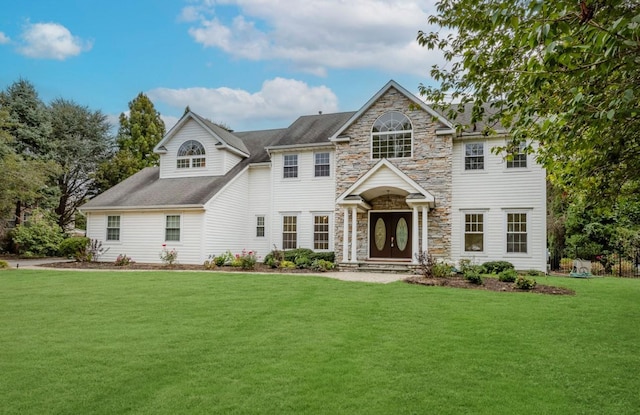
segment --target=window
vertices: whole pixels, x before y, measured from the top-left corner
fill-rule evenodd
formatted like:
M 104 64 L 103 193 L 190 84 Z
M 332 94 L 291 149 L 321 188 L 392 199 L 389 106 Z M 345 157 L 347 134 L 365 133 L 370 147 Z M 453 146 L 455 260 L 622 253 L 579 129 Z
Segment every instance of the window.
M 297 249 L 297 216 L 283 216 L 283 249 Z
M 314 250 L 329 250 L 329 215 L 315 215 L 314 218 Z
M 180 241 L 180 223 L 181 219 L 180 215 L 166 215 L 165 239 L 167 241 Z
M 106 241 L 120 241 L 120 216 L 107 216 L 107 228 Z
M 180 146 L 177 156 L 177 169 L 191 168 L 206 167 L 205 149 L 200 142 L 193 140 L 188 140 Z
M 257 216 L 256 219 L 256 237 L 264 237 L 265 235 L 265 217 L 263 216 Z
M 520 142 L 518 147 L 514 149 L 514 151 L 509 152 L 509 156 L 507 160 L 507 168 L 527 168 L 527 155 L 525 151 L 526 142 Z
M 465 143 L 465 170 L 484 170 L 484 143 Z
M 507 213 L 507 253 L 527 253 L 527 213 Z
M 388 112 L 379 117 L 375 122 L 372 129 L 372 158 L 376 159 L 385 158 L 412 157 L 412 125 L 408 117 L 401 113 L 393 111 L 394 112 Z
M 465 213 L 464 248 L 465 252 L 480 252 L 484 251 L 484 214 L 480 213 Z
M 315 177 L 330 177 L 330 153 L 315 153 L 314 157 L 315 159 Z
M 284 167 L 283 178 L 298 178 L 298 154 L 292 155 L 284 155 Z

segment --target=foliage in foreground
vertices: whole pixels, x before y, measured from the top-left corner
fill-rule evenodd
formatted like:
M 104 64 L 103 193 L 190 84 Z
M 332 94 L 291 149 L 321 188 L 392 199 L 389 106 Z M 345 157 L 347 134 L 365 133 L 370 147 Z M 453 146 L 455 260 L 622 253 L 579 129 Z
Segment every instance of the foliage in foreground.
M 620 195 L 637 193 L 640 185 L 640 66 L 637 59 L 640 54 L 640 2 L 624 0 L 596 1 L 591 0 L 525 1 L 461 0 L 442 0 L 437 3 L 437 14 L 429 17 L 429 22 L 440 31 L 418 33 L 418 42 L 426 47 L 443 51 L 447 64 L 432 68 L 431 75 L 440 85 L 436 87 L 421 87 L 421 92 L 428 102 L 442 105 L 444 110 L 450 101 L 473 105 L 472 124 L 488 116 L 487 135 L 498 122 L 512 131 L 514 147 L 522 141 L 540 144 L 538 158 L 547 168 L 552 181 L 563 186 L 566 192 L 591 194 L 595 203 L 606 204 Z M 457 113 L 455 108 L 449 108 L 449 117 L 455 117 Z

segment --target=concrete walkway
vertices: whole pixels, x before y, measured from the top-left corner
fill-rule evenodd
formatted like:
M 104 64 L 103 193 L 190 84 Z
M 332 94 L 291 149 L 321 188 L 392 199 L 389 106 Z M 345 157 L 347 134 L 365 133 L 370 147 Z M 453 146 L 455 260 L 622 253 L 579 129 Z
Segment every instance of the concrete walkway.
M 336 279 L 345 281 L 378 283 L 385 284 L 402 280 L 410 276 L 410 274 L 398 274 L 384 273 L 335 271 L 315 274 L 311 273 L 287 273 L 283 275 L 294 275 L 312 277 L 322 277 Z M 10 268 L 27 269 L 37 269 L 42 270 L 47 268 L 40 265 L 61 262 L 68 262 L 70 259 L 62 258 L 44 258 L 40 259 L 11 259 L 6 261 L 9 263 Z M 68 269 L 75 271 L 106 271 L 97 269 Z M 51 268 L 59 271 L 65 268 Z M 201 271 L 204 272 L 213 272 L 211 271 Z M 129 271 L 136 271 L 134 270 L 126 270 Z

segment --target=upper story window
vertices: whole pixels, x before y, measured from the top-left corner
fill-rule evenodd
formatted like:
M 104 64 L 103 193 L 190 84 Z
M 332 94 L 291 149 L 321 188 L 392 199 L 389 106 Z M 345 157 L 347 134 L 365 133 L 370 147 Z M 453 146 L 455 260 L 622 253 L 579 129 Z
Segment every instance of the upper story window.
M 194 168 L 205 167 L 206 165 L 205 149 L 200 142 L 193 140 L 188 140 L 180 146 L 177 156 L 177 169 L 188 168 Z
M 298 178 L 298 154 L 293 154 L 291 155 L 284 155 L 284 163 L 283 178 Z
M 484 170 L 484 143 L 465 143 L 465 151 L 464 170 Z
M 523 140 L 514 150 L 509 152 L 509 156 L 507 160 L 507 168 L 527 168 L 527 155 L 525 151 L 526 144 Z
M 330 177 L 330 153 L 314 153 L 314 161 L 315 177 Z
M 392 111 L 384 114 L 377 119 L 374 124 L 372 130 L 372 158 L 376 159 L 385 158 L 391 158 L 412 157 L 412 142 L 413 132 L 411 122 L 407 116 L 399 112 Z

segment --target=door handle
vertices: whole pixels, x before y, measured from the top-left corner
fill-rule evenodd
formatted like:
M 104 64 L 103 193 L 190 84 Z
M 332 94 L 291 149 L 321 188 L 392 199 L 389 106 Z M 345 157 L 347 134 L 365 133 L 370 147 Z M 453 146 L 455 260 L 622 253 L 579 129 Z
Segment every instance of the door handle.
M 393 249 L 394 245 L 394 238 L 392 235 L 391 240 L 391 246 Z

